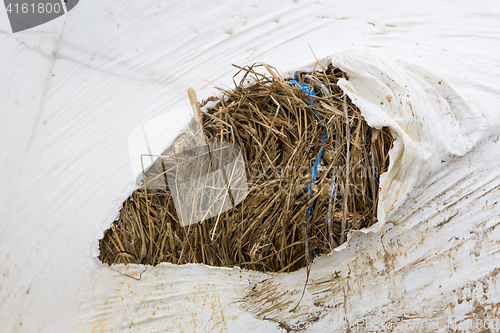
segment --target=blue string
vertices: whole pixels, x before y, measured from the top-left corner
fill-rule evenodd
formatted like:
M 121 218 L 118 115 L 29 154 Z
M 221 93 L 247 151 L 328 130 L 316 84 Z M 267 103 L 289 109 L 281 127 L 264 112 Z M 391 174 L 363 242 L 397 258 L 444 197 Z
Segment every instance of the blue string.
M 309 105 L 314 106 L 314 102 L 313 98 L 310 97 L 312 96 L 316 96 L 314 90 L 314 88 L 307 84 L 301 83 L 297 81 L 294 79 L 288 81 L 289 85 L 296 86 L 304 92 L 304 94 L 308 95 L 309 97 L 308 101 Z M 315 109 L 313 109 L 314 114 L 317 116 L 320 121 L 323 121 L 323 118 L 319 115 Z
M 322 153 L 324 149 L 324 145 L 327 138 L 327 131 L 325 128 L 323 139 L 318 156 L 315 163 L 311 173 L 310 181 L 305 192 L 309 192 L 313 183 L 316 181 L 318 168 Z M 287 82 L 292 86 L 296 86 L 304 92 L 304 94 L 308 95 L 309 97 L 308 101 L 309 105 L 314 106 L 314 99 L 310 96 L 316 96 L 313 87 L 307 84 L 301 83 L 294 79 L 292 79 Z M 312 209 L 312 203 L 308 206 L 307 215 L 307 219 L 309 220 L 311 215 Z M 320 121 L 324 121 L 322 117 L 317 113 L 316 109 L 312 108 L 314 113 Z M 313 249 L 313 259 L 316 255 L 315 249 Z M 308 193 L 308 198 L 311 198 L 312 192 Z M 308 232 L 308 236 L 311 236 L 310 232 Z

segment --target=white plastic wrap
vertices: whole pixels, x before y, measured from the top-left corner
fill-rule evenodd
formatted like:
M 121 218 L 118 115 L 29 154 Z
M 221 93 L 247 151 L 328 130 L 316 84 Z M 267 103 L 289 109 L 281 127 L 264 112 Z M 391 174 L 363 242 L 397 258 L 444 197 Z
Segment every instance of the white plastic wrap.
M 498 318 L 500 257 L 499 201 L 500 169 L 499 124 L 500 80 L 499 6 L 492 1 L 466 2 L 340 1 L 221 1 L 165 3 L 161 1 L 124 2 L 114 0 L 103 2 L 83 1 L 66 16 L 27 32 L 11 35 L 5 13 L 0 10 L 0 74 L 1 80 L 0 165 L 0 324 L 5 332 L 236 332 L 279 332 L 296 328 L 314 332 L 368 331 L 377 325 L 398 332 L 432 331 L 447 332 L 447 325 L 458 325 L 458 329 L 478 331 L 485 319 Z M 128 138 L 137 126 L 174 110 L 188 109 L 187 88 L 193 86 L 201 99 L 214 93 L 212 83 L 231 87 L 232 64 L 245 65 L 256 61 L 270 63 L 285 74 L 311 67 L 315 61 L 311 48 L 317 58 L 334 63 L 350 75 L 341 85 L 373 127 L 389 126 L 396 138 L 389 171 L 382 176 L 379 223 L 367 231 L 350 234 L 349 241 L 330 255 L 316 259 L 304 297 L 293 313 L 305 283 L 305 269 L 291 274 L 267 274 L 197 265 L 119 266 L 109 268 L 97 262 L 99 236 L 112 224 L 124 199 L 134 190 L 136 181 Z M 158 154 L 186 124 L 188 117 L 177 113 L 170 134 L 151 154 Z

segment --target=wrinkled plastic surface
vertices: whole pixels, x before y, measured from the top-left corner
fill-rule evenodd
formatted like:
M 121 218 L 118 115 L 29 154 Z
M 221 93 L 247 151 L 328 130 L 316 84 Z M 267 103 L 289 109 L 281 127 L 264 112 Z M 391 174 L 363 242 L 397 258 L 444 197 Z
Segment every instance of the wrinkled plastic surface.
M 162 2 L 82 1 L 69 14 L 24 33 L 12 35 L 4 10 L 0 14 L 0 42 L 1 112 L 0 133 L 0 321 L 7 332 L 124 332 L 180 331 L 279 332 L 287 328 L 341 332 L 348 326 L 362 333 L 377 324 L 392 325 L 393 332 L 415 332 L 410 324 L 434 325 L 422 331 L 447 331 L 446 324 L 453 324 L 464 331 L 486 319 L 498 317 L 500 267 L 499 188 L 500 181 L 499 116 L 499 7 L 495 2 L 435 1 L 412 2 L 392 1 L 371 2 L 283 1 L 222 1 L 166 3 Z M 306 275 L 304 270 L 289 274 L 267 274 L 197 265 L 119 266 L 108 268 L 97 262 L 98 240 L 114 220 L 124 199 L 135 189 L 138 174 L 134 170 L 128 139 L 138 125 L 175 110 L 185 110 L 168 119 L 179 119 L 149 154 L 160 155 L 190 120 L 186 89 L 192 85 L 201 99 L 214 94 L 213 83 L 231 88 L 235 64 L 269 63 L 286 74 L 314 67 L 315 57 L 345 70 L 350 78 L 341 86 L 359 107 L 371 127 L 389 126 L 396 140 L 389 170 L 381 179 L 380 222 L 371 231 L 351 234 L 348 242 L 328 256 L 318 258 L 312 266 L 310 281 L 299 307 L 291 312 L 301 295 Z

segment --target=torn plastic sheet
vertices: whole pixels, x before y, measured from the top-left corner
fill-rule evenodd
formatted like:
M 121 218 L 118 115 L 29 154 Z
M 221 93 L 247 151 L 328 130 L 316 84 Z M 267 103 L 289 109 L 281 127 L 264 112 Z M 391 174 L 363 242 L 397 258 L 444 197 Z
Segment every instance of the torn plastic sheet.
M 445 166 L 449 159 L 458 156 L 462 156 L 473 147 L 486 134 L 479 130 L 487 127 L 488 121 L 478 110 L 473 110 L 453 88 L 442 78 L 414 65 L 406 64 L 401 65 L 375 58 L 371 54 L 345 53 L 333 58 L 333 64 L 349 74 L 349 80 L 339 80 L 339 85 L 360 109 L 368 124 L 375 128 L 389 127 L 395 140 L 393 148 L 390 152 L 390 163 L 388 171 L 381 175 L 378 210 L 378 223 L 363 232 L 377 231 L 397 210 L 400 205 L 406 201 L 411 192 L 427 178 Z
M 1 33 L 0 74 L 5 79 L 0 92 L 0 152 L 0 198 L 0 321 L 7 332 L 187 331 L 281 332 L 292 327 L 309 331 L 367 331 L 379 324 L 396 332 L 445 331 L 447 325 L 471 332 L 487 319 L 498 318 L 500 268 L 498 215 L 499 185 L 498 109 L 500 90 L 498 6 L 486 1 L 360 2 L 302 1 L 208 1 L 194 6 L 190 1 L 165 4 L 160 1 L 98 3 L 91 0 L 79 3 L 70 13 L 26 34 Z M 350 74 L 343 88 L 363 112 L 371 127 L 391 126 L 397 139 L 392 168 L 382 179 L 383 212 L 378 232 L 352 234 L 343 249 L 315 260 L 302 303 L 295 313 L 288 312 L 304 285 L 305 271 L 282 275 L 191 265 L 129 266 L 106 267 L 97 262 L 97 240 L 117 216 L 121 204 L 136 187 L 126 140 L 135 127 L 152 118 L 186 106 L 186 88 L 193 86 L 201 100 L 214 94 L 213 84 L 231 88 L 235 64 L 269 63 L 282 71 L 285 78 L 315 62 L 311 49 L 324 66 L 332 56 L 334 64 Z M 173 122 L 169 135 L 152 154 L 160 155 L 188 122 Z M 5 11 L 0 11 L 1 31 L 10 31 Z M 393 81 L 384 78 L 379 69 L 386 70 Z
M 411 66 L 377 58 L 371 53 L 350 52 L 337 55 L 326 61 L 346 71 L 350 78 L 339 83 L 360 109 L 369 124 L 378 128 L 388 126 L 396 139 L 388 172 L 382 175 L 380 193 L 385 199 L 379 203 L 379 222 L 369 229 L 351 233 L 349 240 L 329 255 L 317 258 L 312 266 L 308 285 L 302 299 L 302 292 L 306 278 L 305 269 L 288 274 L 258 274 L 237 269 L 206 268 L 195 265 L 184 265 L 185 272 L 200 274 L 187 282 L 183 277 L 174 277 L 184 268 L 162 263 L 143 276 L 146 285 L 162 280 L 158 274 L 169 276 L 170 287 L 161 288 L 162 300 L 168 300 L 167 305 L 161 305 L 154 314 L 146 308 L 134 317 L 141 323 L 134 326 L 139 330 L 156 330 L 162 321 L 149 321 L 145 318 L 179 318 L 175 325 L 196 330 L 219 330 L 221 325 L 229 331 L 246 326 L 271 332 L 283 327 L 314 332 L 327 330 L 342 332 L 349 328 L 361 332 L 368 328 L 397 327 L 402 331 L 411 332 L 424 325 L 460 327 L 465 317 L 454 311 L 453 318 L 436 303 L 430 302 L 438 316 L 431 320 L 428 298 L 435 298 L 435 289 L 444 291 L 442 300 L 453 303 L 455 285 L 466 283 L 471 276 L 470 265 L 486 272 L 495 265 L 493 259 L 471 261 L 465 257 L 456 261 L 454 283 L 444 283 L 451 277 L 439 268 L 454 265 L 448 258 L 464 247 L 492 236 L 488 230 L 497 223 L 498 207 L 492 206 L 485 213 L 482 206 L 489 200 L 500 200 L 500 172 L 493 166 L 500 161 L 498 153 L 486 163 L 475 164 L 475 173 L 470 173 L 470 167 L 486 153 L 500 151 L 499 145 L 488 141 L 487 132 L 479 132 L 486 124 L 486 118 L 465 104 L 461 97 L 448 86 L 446 97 L 434 86 L 443 86 L 442 78 L 418 76 L 426 73 Z M 116 328 L 119 321 L 129 322 L 122 314 L 135 305 L 136 296 L 126 296 L 127 302 L 119 305 L 111 300 L 124 292 L 101 294 L 99 302 L 91 292 L 93 304 L 88 316 L 83 316 L 81 323 L 92 321 L 92 311 L 102 311 L 111 303 L 113 307 L 104 318 L 95 322 L 104 322 Z M 125 284 L 124 290 L 142 295 L 148 299 L 159 298 L 157 289 L 138 287 L 123 274 L 137 274 L 143 267 L 134 265 L 117 265 L 122 276 L 106 277 L 100 273 L 98 281 L 106 280 L 116 286 Z M 444 239 L 452 226 L 442 227 L 452 219 L 457 223 L 457 238 L 451 243 L 436 243 L 436 239 Z M 169 307 L 175 305 L 197 318 L 196 324 L 187 324 Z M 396 315 L 402 311 L 416 311 L 419 326 L 412 326 Z M 477 254 L 494 251 L 494 258 L 500 258 L 500 248 L 495 244 L 487 243 Z M 189 309 L 191 297 L 200 297 L 201 313 L 197 315 Z M 209 285 L 211 289 L 193 293 L 182 288 L 185 283 L 198 288 Z M 481 283 L 489 285 L 500 279 L 498 275 L 492 275 Z M 468 237 L 469 230 L 480 230 L 476 241 Z M 227 291 L 241 282 L 229 282 L 233 278 L 244 283 L 235 291 Z M 489 294 L 492 302 L 500 301 L 500 294 Z M 248 322 L 248 312 L 262 323 Z M 467 223 L 461 216 L 474 216 L 473 223 Z M 277 323 L 276 328 L 269 328 L 268 323 Z M 214 304 L 221 304 L 214 310 L 208 310 Z M 405 302 L 409 298 L 417 300 L 411 304 Z M 487 141 L 476 148 L 481 139 Z M 175 295 L 179 292 L 183 295 L 180 299 Z M 461 190 L 466 192 L 462 195 L 456 195 Z

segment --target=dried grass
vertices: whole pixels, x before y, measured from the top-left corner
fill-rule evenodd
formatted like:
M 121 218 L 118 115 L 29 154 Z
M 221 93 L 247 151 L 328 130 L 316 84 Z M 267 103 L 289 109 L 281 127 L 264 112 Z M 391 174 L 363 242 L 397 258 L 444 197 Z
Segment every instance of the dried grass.
M 249 191 L 247 198 L 235 207 L 221 215 L 187 227 L 180 226 L 169 190 L 154 190 L 146 186 L 137 190 L 125 202 L 118 218 L 100 241 L 100 260 L 106 264 L 135 263 L 155 265 L 161 262 L 170 262 L 175 264 L 196 263 L 230 267 L 234 266 L 261 271 L 290 272 L 306 266 L 312 257 L 327 253 L 343 242 L 348 231 L 367 227 L 376 222 L 376 212 L 379 176 L 388 166 L 388 153 L 393 140 L 388 130 L 373 130 L 366 124 L 359 110 L 342 92 L 336 84 L 344 73 L 331 67 L 307 73 L 296 73 L 297 80 L 314 86 L 316 96 L 308 96 L 299 88 L 291 85 L 266 64 L 239 69 L 243 77 L 232 91 L 220 89 L 224 96 L 217 105 L 202 115 L 204 132 L 208 141 L 231 142 L 240 146 L 245 160 Z M 148 170 L 146 179 L 160 179 L 163 171 L 160 160 Z M 322 149 L 317 177 L 308 193 L 307 188 L 311 180 L 311 171 Z M 182 144 L 182 134 L 173 144 Z M 306 213 L 310 206 L 312 211 L 309 219 Z M 268 74 L 260 73 L 264 66 Z M 315 105 L 308 104 L 311 97 Z

